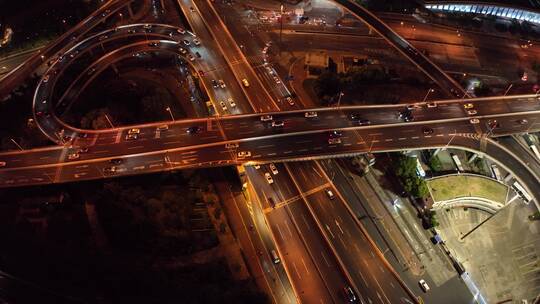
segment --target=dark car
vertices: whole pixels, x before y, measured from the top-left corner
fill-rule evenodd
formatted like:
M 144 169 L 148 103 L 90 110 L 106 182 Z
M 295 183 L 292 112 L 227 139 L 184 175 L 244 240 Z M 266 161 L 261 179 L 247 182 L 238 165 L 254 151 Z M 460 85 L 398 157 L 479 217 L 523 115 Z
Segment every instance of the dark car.
M 213 88 L 219 88 L 219 86 L 218 82 L 214 79 L 211 80 L 211 81 Z
M 367 125 L 371 124 L 370 120 L 366 119 L 362 119 L 358 121 L 358 125 Z
M 189 127 L 186 132 L 189 134 L 196 134 L 202 132 L 202 127 L 198 126 L 191 126 L 193 127 Z
M 343 134 L 343 132 L 342 131 L 334 130 L 329 132 L 329 138 L 340 138 Z
M 405 109 L 399 113 L 399 117 L 405 121 L 406 122 L 412 121 L 414 117 L 413 118 L 412 111 L 408 109 Z
M 431 128 L 427 127 L 423 127 L 422 130 L 423 134 L 426 135 L 430 135 L 434 133 L 434 130 Z
M 356 303 L 357 301 L 357 297 L 355 293 L 350 286 L 345 286 L 343 289 L 343 291 L 347 301 L 350 303 Z
M 353 113 L 349 115 L 350 120 L 356 121 L 361 120 L 361 115 L 358 113 Z
M 109 163 L 114 164 L 119 164 L 123 163 L 123 159 L 121 158 L 114 158 L 116 159 L 111 159 L 110 158 Z

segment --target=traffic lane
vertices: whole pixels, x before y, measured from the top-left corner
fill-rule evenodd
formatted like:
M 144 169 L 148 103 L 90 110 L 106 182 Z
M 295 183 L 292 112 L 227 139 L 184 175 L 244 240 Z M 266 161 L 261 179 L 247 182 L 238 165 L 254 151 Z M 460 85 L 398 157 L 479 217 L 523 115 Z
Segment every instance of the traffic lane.
M 77 38 L 81 36 L 110 16 L 115 12 L 126 5 L 134 1 L 135 0 L 122 0 L 124 1 L 108 2 L 106 3 L 95 11 L 90 15 L 50 44 L 39 54 L 35 55 L 11 72 L 8 77 L 2 78 L 0 89 L 0 95 L 3 96 L 9 93 L 17 84 L 24 77 L 36 69 L 45 62 L 49 61 L 50 58 L 59 52 L 73 45 Z M 109 15 L 103 16 L 102 15 L 106 10 L 110 10 Z
M 357 153 L 441 147 L 445 146 L 456 147 L 463 147 L 473 150 L 481 150 L 476 136 L 471 134 L 470 125 L 459 126 L 441 127 L 446 131 L 440 136 L 421 137 L 418 135 L 408 134 L 401 138 L 399 134 L 389 134 L 387 139 L 380 137 L 357 141 L 357 135 L 353 134 L 354 139 L 345 141 L 342 145 L 315 146 L 305 149 L 305 145 L 297 147 L 291 147 L 291 140 L 301 140 L 304 136 L 291 137 L 285 138 L 265 139 L 268 144 L 278 143 L 280 147 L 289 146 L 290 150 L 283 151 L 274 149 L 255 151 L 250 157 L 238 158 L 236 151 L 248 151 L 265 140 L 255 142 L 244 142 L 240 150 L 226 150 L 222 144 L 212 144 L 207 146 L 186 148 L 176 148 L 121 156 L 125 158 L 133 157 L 145 159 L 155 157 L 164 159 L 166 150 L 169 154 L 180 154 L 185 155 L 195 150 L 201 155 L 196 159 L 185 159 L 180 163 L 176 163 L 166 167 L 156 165 L 144 167 L 139 170 L 126 170 L 112 175 L 128 175 L 177 169 L 232 165 L 238 163 L 247 163 L 276 161 L 287 159 L 307 160 L 328 155 L 336 156 L 341 155 L 353 155 Z M 108 162 L 111 157 L 84 161 L 76 161 L 69 163 L 64 163 L 12 169 L 0 169 L 0 186 L 5 187 L 21 186 L 33 184 L 46 184 L 54 182 L 66 182 L 85 179 L 90 180 L 104 177 L 99 174 L 88 175 L 81 177 L 66 177 L 61 180 L 49 180 L 31 181 L 27 179 L 27 175 L 44 177 L 43 173 L 51 170 L 56 171 L 71 166 L 79 166 L 94 163 L 103 167 L 110 166 Z M 318 134 L 321 142 L 326 140 L 326 134 Z M 529 169 L 520 164 L 520 171 Z M 503 157 L 512 157 L 506 151 Z M 399 133 L 394 129 L 389 133 Z M 21 175 L 23 180 L 18 180 Z
M 206 47 L 201 53 L 202 57 L 205 58 L 202 70 L 205 74 L 208 73 L 216 79 L 229 79 L 227 90 L 230 95 L 225 99 L 232 98 L 237 105 L 237 108 L 230 112 L 233 114 L 238 114 L 248 112 L 252 111 L 251 110 L 245 97 L 229 66 L 223 57 L 223 54 L 219 53 L 214 38 L 205 25 L 199 14 L 186 14 L 187 19 L 194 31 L 204 44 Z M 206 86 L 208 92 L 210 87 L 211 86 Z M 186 3 L 190 1 L 182 1 Z
M 157 50 L 167 50 L 176 53 L 176 49 L 177 43 L 170 41 L 170 43 L 161 43 L 156 47 L 149 46 L 148 42 L 144 41 L 138 43 L 126 46 L 121 49 L 109 54 L 110 55 L 114 54 L 115 60 L 120 60 L 129 57 L 133 54 L 144 50 L 148 51 Z M 90 77 L 83 82 L 78 81 L 82 77 L 78 77 L 73 85 L 76 86 L 74 91 L 80 93 L 90 81 L 113 62 L 104 59 L 107 57 L 101 57 L 99 61 L 88 67 L 82 75 L 86 75 Z M 46 131 L 48 136 L 52 139 L 55 140 L 54 132 L 64 129 L 73 132 L 77 132 L 61 121 L 55 115 L 35 115 L 36 123 L 41 124 L 45 121 L 54 122 L 51 124 L 52 128 L 45 129 L 40 125 L 41 129 Z M 41 110 L 42 106 L 48 107 L 45 111 L 49 113 L 54 113 L 52 102 L 45 103 L 41 102 L 34 102 L 34 105 L 38 106 L 37 110 Z M 46 86 L 42 89 L 40 84 L 37 89 L 41 92 L 41 96 L 48 92 L 48 100 L 52 95 L 52 87 Z M 94 71 L 91 75 L 88 75 L 92 68 Z M 156 42 L 160 42 L 158 41 L 152 41 L 149 43 Z M 81 86 L 77 87 L 77 83 Z M 75 97 L 79 95 L 76 93 Z
M 291 222 L 285 209 L 279 209 L 266 216 L 267 220 L 275 238 L 278 252 L 283 260 L 284 266 L 295 287 L 296 292 L 302 303 L 333 303 L 332 297 L 323 280 L 318 274 L 315 266 L 297 231 Z
M 335 303 L 341 303 L 348 300 L 344 296 L 343 288 L 350 285 L 341 271 L 337 261 L 334 255 L 328 247 L 317 228 L 315 222 L 301 199 L 295 201 L 283 207 L 287 209 L 296 226 L 304 238 L 304 241 L 319 274 L 333 298 Z
M 294 168 L 293 172 L 295 176 L 295 180 L 302 184 L 306 189 L 321 189 L 322 186 L 325 190 L 328 186 L 328 183 L 322 178 L 323 174 L 320 169 L 316 166 L 314 162 L 299 162 L 288 165 Z M 284 164 L 280 164 L 283 172 L 287 172 L 286 168 Z M 288 180 L 289 184 L 294 185 L 293 180 Z
M 288 213 L 283 207 L 265 215 L 267 222 L 272 232 L 277 247 L 275 249 L 281 258 L 298 296 L 303 303 L 332 303 L 332 298 L 320 276 L 317 275 L 316 268 L 312 261 L 299 233 L 290 219 Z M 267 183 L 264 178 L 257 174 L 255 175 L 250 175 L 250 179 L 257 190 L 258 194 L 262 195 L 261 199 L 264 201 L 268 199 L 267 195 L 273 192 L 273 186 Z M 269 253 L 266 254 L 271 254 L 272 247 Z
M 265 89 L 255 73 L 247 63 L 242 59 L 244 59 L 234 40 L 229 37 L 228 29 L 223 27 L 219 18 L 213 11 L 211 4 L 204 1 L 196 1 L 197 10 L 207 25 L 211 30 L 220 47 L 239 82 L 240 82 L 240 79 L 247 79 L 249 83 L 249 86 L 244 85 L 244 92 L 248 95 L 248 99 L 254 109 L 262 111 L 275 110 L 268 102 L 271 101 L 271 97 L 267 95 Z
M 374 15 L 359 5 L 346 0 L 337 0 L 335 1 L 373 28 L 396 48 L 400 49 L 402 53 L 406 55 L 410 60 L 422 70 L 440 86 L 445 89 L 445 92 L 451 97 L 463 97 L 461 95 L 465 93 L 459 84 L 454 80 L 450 78 L 439 69 L 424 56 L 415 49 L 408 42 L 403 39 Z
M 363 297 L 367 298 L 367 302 L 392 303 L 399 303 L 402 297 L 408 298 L 407 292 L 401 288 L 400 284 L 397 280 L 386 267 L 375 252 L 377 249 L 373 247 L 351 216 L 347 210 L 342 204 L 344 204 L 337 196 L 330 200 L 326 193 L 322 191 L 313 194 L 308 197 L 308 201 L 316 217 L 321 224 L 323 231 L 341 259 L 346 268 L 360 290 Z M 336 189 L 332 187 L 332 192 L 337 193 Z
M 280 183 L 282 187 L 287 181 L 276 178 L 271 185 L 261 173 L 266 170 L 262 167 L 258 169 L 250 168 L 250 179 L 253 183 L 262 202 L 266 202 L 263 206 L 267 220 L 271 228 L 282 257 L 293 282 L 297 286 L 296 290 L 304 303 L 317 303 L 315 302 L 304 302 L 309 300 L 324 303 L 330 303 L 332 298 L 336 299 L 336 292 L 340 289 L 334 284 L 330 284 L 327 279 L 321 271 L 320 266 L 316 263 L 323 260 L 315 260 L 319 256 L 314 256 L 314 252 L 310 250 L 310 243 L 306 241 L 307 237 L 299 227 L 288 207 L 297 204 L 301 204 L 298 196 L 288 201 L 286 205 L 273 205 L 277 208 L 272 208 L 272 204 L 267 203 L 271 199 L 281 204 L 285 198 L 280 190 L 278 190 Z M 307 292 L 316 296 L 309 298 L 304 296 Z M 299 254 L 293 255 L 288 253 L 292 250 L 296 250 Z M 309 239 L 322 244 L 321 240 L 311 238 Z M 319 246 L 317 252 L 321 252 L 321 247 Z M 299 244 L 293 246 L 294 241 Z M 330 299 L 324 298 L 329 295 Z M 321 287 L 324 291 L 319 290 Z M 269 169 L 269 174 L 272 174 Z
M 260 194 L 255 192 L 255 187 L 259 187 L 256 184 L 264 182 L 258 177 L 251 176 L 254 173 L 246 169 L 246 173 L 250 182 L 248 186 L 249 197 L 253 200 L 248 207 L 250 210 L 250 214 L 257 229 L 257 232 L 262 241 L 262 246 L 260 250 L 267 252 L 271 252 L 271 249 L 275 248 L 275 244 L 271 229 L 268 225 L 266 217 L 261 206 L 262 204 Z M 282 265 L 278 266 L 277 267 L 271 259 L 264 262 L 263 267 L 268 275 L 276 275 L 277 281 L 271 280 L 279 284 L 288 291 L 288 295 L 294 297 L 295 294 L 287 273 Z M 290 302 L 296 302 L 289 298 Z
M 266 61 L 265 56 L 261 51 L 265 43 L 265 42 L 260 39 L 259 35 L 255 35 L 247 29 L 247 27 L 240 21 L 244 18 L 238 14 L 231 6 L 220 6 L 220 12 L 227 26 L 227 30 L 232 33 L 237 44 L 240 44 L 245 55 L 249 63 L 254 69 L 259 78 L 264 84 L 270 94 L 274 99 L 279 101 L 290 94 L 281 81 L 277 74 L 269 75 L 268 71 L 265 68 Z
M 159 153 L 159 150 L 183 149 L 187 150 L 200 149 L 195 146 L 189 147 L 191 145 L 209 144 L 216 147 L 202 148 L 205 152 L 217 150 L 217 155 L 207 157 L 211 161 L 227 159 L 238 161 L 256 160 L 262 157 L 266 158 L 300 156 L 304 153 L 323 155 L 329 153 L 345 153 L 352 149 L 362 148 L 379 149 L 389 148 L 398 149 L 416 142 L 420 144 L 433 138 L 440 138 L 448 141 L 455 133 L 476 133 L 475 127 L 480 128 L 484 124 L 471 124 L 468 120 L 451 122 L 442 126 L 438 124 L 428 124 L 424 125 L 414 124 L 374 129 L 366 128 L 343 132 L 341 144 L 329 144 L 327 131 L 296 135 L 290 135 L 278 132 L 271 136 L 257 140 L 241 141 L 238 148 L 231 150 L 224 149 L 226 145 L 218 144 L 211 144 L 223 140 L 216 125 L 211 124 L 212 131 L 208 132 L 204 120 L 195 122 L 190 126 L 203 129 L 201 134 L 186 134 L 189 127 L 179 126 L 181 131 L 168 130 L 166 136 L 174 136 L 178 134 L 177 138 L 155 138 L 155 130 L 148 133 L 144 130 L 139 140 L 124 141 L 127 130 L 117 131 L 114 143 L 99 145 L 99 148 L 90 147 L 88 152 L 99 153 L 99 157 L 115 157 L 123 155 L 146 152 Z M 36 162 L 31 153 L 21 153 L 21 158 Z M 251 156 L 241 159 L 236 157 L 239 152 L 250 152 Z M 432 134 L 423 134 L 423 128 L 432 127 Z M 45 159 L 38 164 L 53 164 L 55 163 Z M 83 158 L 94 159 L 94 154 L 88 154 Z M 235 154 L 228 156 L 223 154 Z M 249 137 L 247 133 L 244 138 Z

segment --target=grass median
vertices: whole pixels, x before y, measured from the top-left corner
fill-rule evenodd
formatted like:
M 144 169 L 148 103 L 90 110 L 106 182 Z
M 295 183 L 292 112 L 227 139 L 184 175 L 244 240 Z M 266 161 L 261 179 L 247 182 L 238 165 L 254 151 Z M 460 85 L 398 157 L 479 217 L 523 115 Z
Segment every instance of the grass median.
M 434 201 L 442 201 L 462 197 L 466 197 L 470 196 L 483 198 L 498 202 L 505 202 L 508 189 L 505 185 L 499 183 L 491 179 L 475 176 L 467 176 L 461 175 L 459 176 L 449 176 L 432 179 L 427 181 L 427 183 Z

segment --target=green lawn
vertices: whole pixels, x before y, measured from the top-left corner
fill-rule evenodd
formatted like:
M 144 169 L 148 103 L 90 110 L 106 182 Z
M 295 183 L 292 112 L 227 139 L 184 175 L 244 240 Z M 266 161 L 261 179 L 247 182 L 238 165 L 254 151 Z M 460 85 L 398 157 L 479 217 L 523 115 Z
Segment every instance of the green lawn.
M 433 201 L 438 201 L 447 200 L 460 197 L 471 196 L 479 197 L 489 199 L 498 202 L 505 203 L 507 191 L 507 186 L 490 179 L 474 176 L 447 176 L 426 181 L 433 197 Z

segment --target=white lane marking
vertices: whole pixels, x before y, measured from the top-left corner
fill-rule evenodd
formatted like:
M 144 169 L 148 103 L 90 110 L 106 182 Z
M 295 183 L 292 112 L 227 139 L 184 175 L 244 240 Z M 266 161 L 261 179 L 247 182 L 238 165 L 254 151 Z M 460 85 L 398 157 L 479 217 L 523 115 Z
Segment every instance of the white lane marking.
M 308 268 L 303 258 L 301 258 L 303 264 L 306 270 L 306 272 L 309 276 L 310 273 Z
M 145 147 L 141 145 L 141 146 L 130 147 L 126 148 L 129 150 L 130 149 L 134 149 L 143 148 Z
M 277 154 L 275 153 L 270 153 L 266 155 L 270 156 L 274 156 Z
M 393 139 L 385 139 L 385 142 L 389 142 L 393 141 Z
M 157 164 L 153 164 L 149 165 L 149 168 L 160 167 L 164 166 L 163 165 L 162 163 L 155 163 Z
M 410 137 L 413 139 L 419 139 L 419 136 L 412 136 L 414 137 Z
M 305 213 L 302 213 L 302 217 L 305 224 L 309 232 L 310 229 L 311 231 L 311 227 L 310 227 L 304 214 Z
M 369 285 L 365 278 L 360 270 L 358 270 L 358 272 L 360 275 L 366 287 L 369 288 Z
M 141 170 L 145 168 L 144 164 L 143 166 L 141 166 L 133 167 L 133 170 Z
M 324 253 L 324 252 L 321 251 L 321 255 L 323 258 L 323 259 L 328 267 L 332 267 L 331 266 L 328 261 Z
M 115 143 L 119 143 L 121 139 L 122 131 L 123 130 L 119 130 L 117 134 L 116 135 L 115 139 Z
M 332 232 L 330 228 L 326 223 L 325 225 L 328 231 L 332 237 L 332 238 L 336 238 L 335 237 Z
M 177 144 L 182 142 L 180 141 L 172 141 L 170 142 L 164 142 L 164 144 L 167 144 L 165 145 L 170 144 Z
M 280 224 L 276 224 L 276 226 L 280 235 L 282 239 L 282 240 L 286 240 L 283 234 L 279 225 Z
M 341 232 L 343 235 L 344 233 L 344 232 L 341 227 L 338 221 L 336 220 L 338 219 L 335 219 L 335 223 L 338 228 Z
M 295 262 L 293 262 L 293 265 L 296 272 L 299 278 L 303 277 L 299 274 L 301 273 L 299 272 Z
M 397 139 L 401 141 L 407 139 L 403 137 L 401 137 Z
M 288 230 L 291 237 L 292 239 L 293 235 L 292 230 L 291 230 L 289 225 L 288 225 L 287 221 L 284 221 L 285 225 L 286 225 L 287 229 Z

